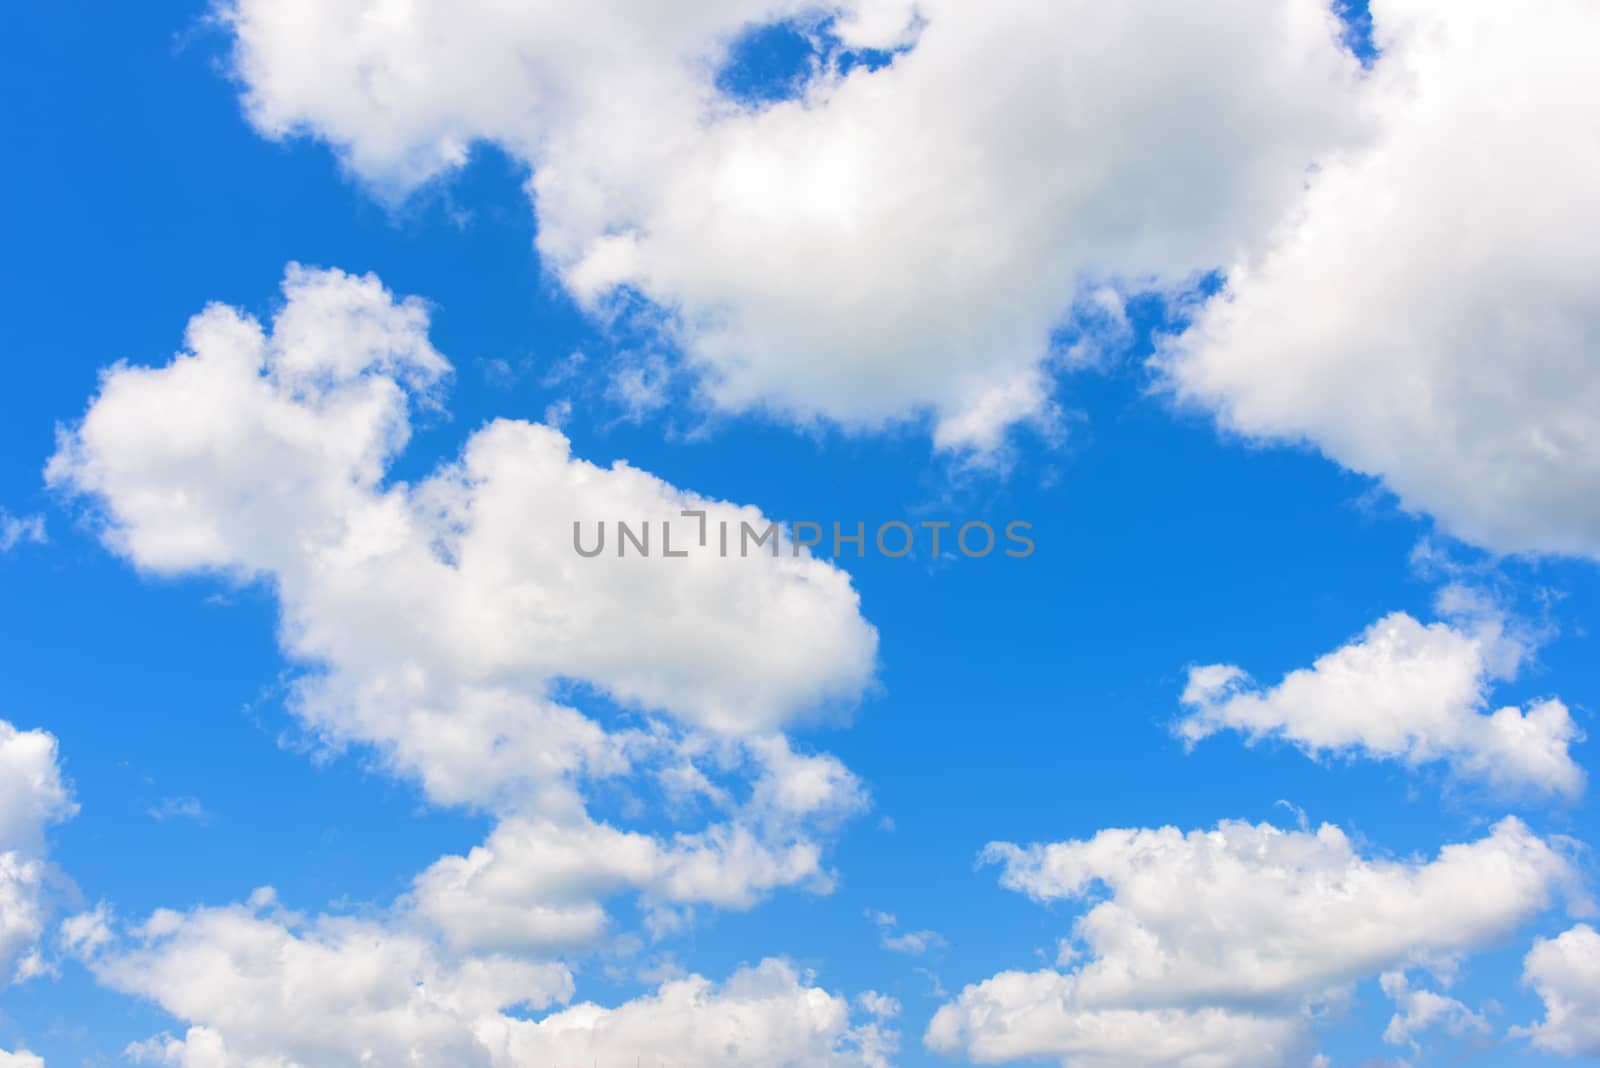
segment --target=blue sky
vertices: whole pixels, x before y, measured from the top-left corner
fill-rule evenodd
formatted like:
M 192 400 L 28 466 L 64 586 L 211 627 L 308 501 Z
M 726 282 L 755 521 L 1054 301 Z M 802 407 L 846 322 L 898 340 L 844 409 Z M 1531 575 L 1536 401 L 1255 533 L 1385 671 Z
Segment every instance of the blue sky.
M 438 88 L 440 126 L 476 132 L 463 162 L 413 168 L 439 146 L 383 108 L 347 121 L 337 77 L 303 87 L 270 77 L 280 44 L 344 32 L 315 18 L 284 27 L 243 3 L 231 23 L 191 4 L 30 6 L 6 35 L 5 305 L 0 322 L 0 506 L 13 521 L 42 519 L 0 553 L 0 720 L 53 735 L 65 801 L 21 853 L 52 870 L 29 945 L 43 971 L 0 988 L 0 1049 L 32 1051 L 51 1065 L 121 1063 L 153 1035 L 189 1036 L 165 1064 L 347 1064 L 336 1038 L 308 1053 L 274 1024 L 180 990 L 186 963 L 136 928 L 158 908 L 195 918 L 272 886 L 283 909 L 393 928 L 419 873 L 535 810 L 449 797 L 350 727 L 339 746 L 309 728 L 299 681 L 350 666 L 290 648 L 279 622 L 285 597 L 322 605 L 308 577 L 259 564 L 257 576 L 118 544 L 116 533 L 163 521 L 131 510 L 128 487 L 188 476 L 144 470 L 184 406 L 143 413 L 146 437 L 90 442 L 83 422 L 115 365 L 162 369 L 184 345 L 184 324 L 214 301 L 271 323 L 287 263 L 377 277 L 390 295 L 426 301 L 426 337 L 455 371 L 411 409 L 411 436 L 373 493 L 426 480 L 494 419 L 558 422 L 575 456 L 606 468 L 617 460 L 706 499 L 750 505 L 776 520 L 1028 520 L 1038 548 L 1026 559 L 839 558 L 878 643 L 866 678 L 850 674 L 804 615 L 783 626 L 757 604 L 763 648 L 792 641 L 806 673 L 841 686 L 845 698 L 774 711 L 797 753 L 834 756 L 858 786 L 839 816 L 776 831 L 816 844 L 826 876 L 783 881 L 735 907 L 685 898 L 658 931 L 648 890 L 606 890 L 606 934 L 561 951 L 504 949 L 570 970 L 569 1001 L 621 1006 L 686 973 L 720 984 L 744 966 L 782 959 L 867 1025 L 864 991 L 895 998 L 887 1064 L 996 1062 L 966 990 L 1009 970 L 1067 975 L 1115 957 L 1107 942 L 1057 962 L 1057 942 L 1096 904 L 1140 904 L 1102 871 L 1089 895 L 1044 903 L 1002 885 L 1003 865 L 978 863 L 987 843 L 1079 842 L 1111 827 L 1214 831 L 1221 821 L 1344 829 L 1359 862 L 1416 869 L 1514 815 L 1562 868 L 1455 941 L 1382 935 L 1383 950 L 1255 997 L 1226 993 L 1245 947 L 1220 919 L 1221 948 L 1173 950 L 1218 987 L 1112 1008 L 1241 1011 L 1293 1036 L 1283 1048 L 1213 1063 L 1522 1064 L 1540 1053 L 1600 1054 L 1546 1019 L 1554 987 L 1529 979 L 1529 948 L 1580 928 L 1595 881 L 1593 804 L 1487 742 L 1454 760 L 1438 719 L 1412 727 L 1412 760 L 1381 757 L 1359 712 L 1386 686 L 1419 679 L 1377 717 L 1430 703 L 1428 661 L 1309 700 L 1283 695 L 1273 715 L 1348 732 L 1326 752 L 1225 727 L 1189 748 L 1175 732 L 1192 667 L 1238 664 L 1266 691 L 1399 612 L 1516 666 L 1481 674 L 1465 707 L 1437 698 L 1453 721 L 1559 697 L 1573 727 L 1558 764 L 1588 769 L 1600 662 L 1590 621 L 1600 603 L 1600 519 L 1568 502 L 1594 496 L 1594 413 L 1554 411 L 1524 378 L 1578 399 L 1597 389 L 1593 298 L 1517 304 L 1528 264 L 1560 253 L 1516 210 L 1482 226 L 1486 265 L 1442 294 L 1418 282 L 1403 344 L 1365 353 L 1388 306 L 1360 306 L 1361 285 L 1338 285 L 1345 259 L 1237 208 L 1214 218 L 1154 185 L 1137 201 L 1176 236 L 1116 230 L 1114 205 L 1096 193 L 1089 222 L 1038 223 L 1056 244 L 996 239 L 995 259 L 1079 280 L 1056 294 L 1041 353 L 936 353 L 912 376 L 920 321 L 987 343 L 1021 335 L 986 282 L 959 313 L 918 304 L 926 249 L 872 246 L 904 231 L 862 223 L 861 239 L 862 311 L 829 282 L 799 275 L 776 296 L 740 279 L 810 247 L 788 227 L 709 236 L 702 256 L 732 265 L 708 281 L 692 248 L 666 247 L 698 161 L 640 193 L 633 163 L 593 181 L 628 204 L 591 234 L 565 194 L 524 184 L 589 159 L 587 112 L 550 120 L 554 160 Z M 816 113 L 842 114 L 854 79 L 890 74 L 936 44 L 940 11 L 928 9 L 921 39 L 789 23 L 737 45 L 712 85 L 749 114 L 833 92 Z M 1346 133 L 1336 93 L 1291 115 L 1257 115 L 1262 159 L 1327 118 L 1326 145 L 1279 177 L 1189 161 L 1196 202 L 1320 198 L 1307 165 L 1370 152 L 1374 172 L 1415 162 L 1400 104 L 1381 132 Z M 621 625 L 601 667 L 541 666 L 549 695 L 617 732 L 654 721 L 699 738 L 694 700 L 628 696 L 629 663 L 653 634 Z M 667 840 L 716 816 L 662 805 L 649 756 L 629 775 L 582 784 L 587 820 Z M 1378 977 L 1396 971 L 1460 1004 L 1405 1041 L 1382 1038 L 1396 1007 Z M 590 284 L 574 247 L 621 231 L 621 218 L 646 228 L 639 275 Z M 1448 335 L 1450 307 L 1471 330 L 1483 296 L 1557 318 L 1530 343 L 1508 328 L 1462 348 Z M 1134 1020 L 1135 1053 L 1031 1046 L 1017 1063 L 1162 1064 L 1158 1023 Z M 1556 442 L 1538 462 L 1489 436 L 1459 447 L 1449 429 L 1477 420 Z M 688 628 L 721 619 L 716 597 L 665 604 L 648 588 L 617 619 L 684 612 Z M 1296 336 L 1270 314 L 1307 274 L 1330 280 Z M 1378 11 L 1399 56 L 1426 39 L 1413 3 Z M 1452 42 L 1528 17 L 1499 5 L 1468 4 Z M 1133 95 L 1091 105 L 1129 109 L 1129 140 L 1170 136 Z M 1254 248 L 1254 285 L 1217 304 L 1236 248 Z M 728 1063 L 822 1063 L 773 1041 Z M 991 375 L 1023 399 L 996 423 L 980 389 Z M 1318 386 L 1296 395 L 1254 356 L 1266 350 Z M 836 353 L 828 327 L 785 318 L 789 302 L 864 340 Z M 45 464 L 77 440 L 85 460 L 47 486 Z M 1422 69 L 1449 92 L 1458 55 L 1443 47 Z M 1540 109 L 1537 84 L 1507 96 L 1508 121 Z M 1493 173 L 1480 211 L 1495 215 L 1516 178 Z M 1324 274 L 1270 256 L 1303 247 L 1329 257 Z M 530 522 L 567 522 L 559 501 L 524 500 Z M 500 951 L 443 943 L 441 968 Z M 838 1029 L 830 1063 L 850 1064 L 862 1037 Z M 223 1037 L 228 1059 L 206 1061 L 192 1027 Z M 1349 91 L 1391 102 L 1353 60 Z M 104 937 L 72 945 L 70 919 L 89 916 Z M 1358 915 L 1411 907 L 1348 893 Z M 962 1037 L 941 1042 L 929 1024 L 943 1007 Z M 355 608 L 329 625 L 384 628 Z M 1441 591 L 1474 598 L 1470 613 L 1440 607 Z M 557 1003 L 505 1010 L 514 1021 L 561 1010 Z M 1429 407 L 1389 394 L 1423 380 Z M 647 1037 L 664 1064 L 692 1053 Z M 1507 31 L 1508 70 L 1531 35 Z M 1109 292 L 1117 322 L 1084 309 Z M 247 116 L 240 93 L 276 98 Z M 766 357 L 816 343 L 815 359 Z M 1560 263 L 1581 276 L 1593 248 Z M 906 197 L 965 202 L 936 187 Z M 1431 127 L 1415 143 L 1454 144 Z

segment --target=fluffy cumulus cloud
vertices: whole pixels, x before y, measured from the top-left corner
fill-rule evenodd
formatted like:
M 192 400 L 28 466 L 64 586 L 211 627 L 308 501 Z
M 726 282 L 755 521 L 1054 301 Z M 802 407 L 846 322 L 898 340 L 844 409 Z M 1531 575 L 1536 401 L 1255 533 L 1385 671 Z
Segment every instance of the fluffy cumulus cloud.
M 1084 1009 L 1079 1006 L 1073 977 L 1052 971 L 1002 973 L 962 991 L 958 1001 L 940 1008 L 925 1037 L 929 1047 L 948 1055 L 962 1055 L 979 1065 L 1055 1057 L 1074 1068 L 1270 1068 L 1293 1062 L 1305 1049 L 1305 1032 L 1298 1019 L 1215 1008 L 1185 1009 Z
M 1188 834 L 1174 828 L 1102 831 L 1092 838 L 1044 845 L 991 844 L 984 857 L 1002 866 L 1002 884 L 1042 902 L 1096 900 L 1077 920 L 1062 959 L 1083 961 L 1069 971 L 1005 972 L 967 988 L 937 1012 L 926 1035 L 928 1046 L 986 1063 L 1053 1056 L 1070 1065 L 1273 1065 L 1308 1055 L 1309 1013 L 1359 978 L 1414 963 L 1440 968 L 1475 947 L 1505 936 L 1549 904 L 1575 878 L 1569 860 L 1515 819 L 1506 819 L 1479 840 L 1446 846 L 1433 860 L 1398 860 L 1362 855 L 1336 826 L 1298 832 L 1232 821 Z
M 894 1034 L 871 1022 L 852 1029 L 847 1001 L 819 989 L 807 986 L 791 965 L 772 959 L 736 972 L 721 986 L 695 976 L 663 983 L 657 992 L 611 1010 L 583 1003 L 533 1022 L 510 1025 L 504 1034 L 508 1065 L 591 1063 L 597 1059 L 625 1063 L 653 1061 L 713 1068 L 764 1064 L 779 1068 L 883 1068 L 894 1048 Z M 873 1001 L 867 1014 L 877 1016 L 884 1006 Z
M 1518 1029 L 1540 1050 L 1563 1055 L 1600 1055 L 1600 933 L 1588 924 L 1579 924 L 1554 939 L 1539 939 L 1525 958 L 1523 978 L 1544 1001 L 1545 1019 L 1532 1027 Z
M 44 1060 L 38 1056 L 26 1051 L 13 1052 L 0 1050 L 0 1068 L 44 1068 L 45 1064 Z
M 505 946 L 549 948 L 594 942 L 610 922 L 599 901 L 624 889 L 640 892 L 647 905 L 667 906 L 701 903 L 729 908 L 749 908 L 775 888 L 798 885 L 827 890 L 832 885 L 816 842 L 803 837 L 775 843 L 743 823 L 724 823 L 666 840 L 599 824 L 569 826 L 512 819 L 502 822 L 485 843 L 464 856 L 444 856 L 419 876 L 414 887 L 415 907 L 457 945 L 482 948 Z
M 1600 555 L 1600 312 L 1591 281 L 1600 271 L 1600 216 L 1591 193 L 1600 179 L 1600 145 L 1593 133 L 1600 82 L 1593 59 L 1600 47 L 1600 25 L 1588 0 L 1540 0 L 1525 6 L 1478 0 L 1438 4 L 1420 0 L 1372 0 L 1378 60 L 1365 100 L 1379 133 L 1365 149 L 1326 156 L 1301 202 L 1260 250 L 1230 262 L 1227 285 L 1164 357 L 1178 395 L 1214 409 L 1224 426 L 1256 438 L 1308 441 L 1344 466 L 1379 477 L 1409 508 L 1434 514 L 1451 532 L 1493 550 Z
M 695 906 L 748 908 L 779 887 L 831 888 L 823 851 L 828 831 L 867 804 L 863 786 L 835 757 L 800 750 L 781 728 L 856 700 L 873 676 L 876 638 L 847 576 L 786 541 L 720 555 L 720 529 L 766 531 L 759 511 L 686 493 L 622 462 L 605 469 L 572 457 L 563 435 L 547 426 L 498 420 L 472 434 L 460 458 L 409 484 L 387 475 L 419 412 L 437 409 L 450 366 L 428 341 L 426 308 L 388 293 L 376 278 L 291 267 L 270 326 L 217 305 L 190 321 L 185 350 L 161 367 L 111 367 L 81 423 L 64 430 L 47 479 L 87 499 L 107 544 L 142 569 L 159 574 L 208 573 L 270 584 L 281 606 L 280 643 L 302 669 L 290 707 L 327 742 L 371 744 L 437 802 L 480 805 L 499 820 L 484 844 L 431 864 L 395 902 L 362 917 L 291 914 L 266 895 L 247 904 L 160 914 L 125 932 L 105 913 L 82 914 L 64 926 L 64 942 L 110 986 L 157 1001 L 191 1030 L 140 1047 L 141 1056 L 193 1066 L 376 1063 L 525 1063 L 516 1048 L 569 1049 L 583 1020 L 647 1043 L 660 1006 L 569 1009 L 541 1031 L 517 1026 L 524 1013 L 572 995 L 561 953 L 589 949 L 614 932 L 607 898 L 633 893 L 656 933 L 675 931 Z M 664 988 L 660 996 L 702 1006 L 704 1042 L 723 1041 L 732 1064 L 755 1049 L 813 1064 L 815 1051 L 838 1049 L 841 1065 L 877 1056 L 885 1035 L 850 1028 L 843 1004 L 771 964 L 714 989 L 705 984 Z M 614 779 L 677 828 L 626 829 L 590 814 L 585 786 Z M 726 1037 L 796 1013 L 796 1005 L 816 1018 L 740 1043 Z M 619 551 L 616 523 L 654 535 L 653 555 Z M 603 523 L 614 539 L 592 559 L 576 552 L 575 523 L 590 544 Z M 604 721 L 572 706 L 593 691 L 610 698 Z M 687 555 L 665 559 L 664 523 Z
M 282 644 L 310 669 L 298 692 L 298 711 L 330 739 L 374 742 L 441 800 L 491 803 L 513 791 L 533 796 L 577 770 L 601 773 L 626 765 L 628 743 L 549 697 L 560 680 L 581 680 L 629 706 L 665 712 L 687 728 L 750 738 L 860 694 L 873 672 L 877 634 L 863 619 L 848 576 L 802 551 L 695 552 L 663 560 L 660 523 L 672 522 L 679 546 L 691 546 L 701 522 L 680 513 L 702 510 L 711 529 L 768 526 L 757 510 L 697 497 L 622 463 L 604 469 L 574 458 L 560 432 L 536 424 L 498 420 L 473 434 L 460 458 L 414 484 L 385 482 L 386 468 L 410 435 L 410 407 L 429 404 L 449 366 L 427 341 L 425 311 L 416 301 L 397 301 L 374 279 L 291 267 L 271 330 L 231 308 L 213 305 L 189 323 L 186 351 L 164 367 L 113 367 L 82 422 L 67 432 L 47 471 L 51 483 L 90 496 L 103 515 L 105 540 L 143 569 L 164 573 L 208 570 L 271 580 L 282 605 Z M 653 525 L 656 555 L 619 557 L 618 521 Z M 574 526 L 590 540 L 605 523 L 614 538 L 601 556 L 585 560 L 575 552 Z
M 139 944 L 90 959 L 100 981 L 117 990 L 150 998 L 176 1017 L 194 1023 L 184 1040 L 155 1040 L 136 1047 L 141 1058 L 186 1065 L 302 1065 L 441 1063 L 484 1066 L 491 1062 L 473 1027 L 515 1005 L 539 1009 L 571 993 L 571 979 L 561 966 L 487 957 L 456 964 L 441 960 L 427 941 L 361 920 L 322 919 L 309 924 L 296 917 L 273 914 L 271 894 L 259 891 L 249 906 L 156 913 L 136 932 Z
M 969 5 L 958 0 L 716 1 L 685 14 L 629 0 L 516 8 L 491 3 L 221 0 L 250 117 L 269 137 L 310 134 L 333 144 L 351 170 L 393 194 L 459 166 L 474 142 L 493 142 L 527 163 L 544 261 L 583 303 L 600 310 L 620 294 L 646 296 L 714 405 L 864 426 L 931 411 L 939 447 L 993 449 L 1014 422 L 1050 417 L 1054 335 L 1106 290 L 1182 292 L 1199 272 L 1221 271 L 1228 282 L 1158 360 L 1173 392 L 1252 438 L 1310 442 L 1343 465 L 1381 478 L 1408 507 L 1435 514 L 1450 531 L 1495 550 L 1600 554 L 1600 403 L 1594 372 L 1600 322 L 1586 281 L 1600 271 L 1599 151 L 1590 132 L 1600 36 L 1587 0 L 1539 0 L 1532 9 L 1490 1 L 1373 0 L 1376 61 L 1361 73 L 1327 0 L 1240 0 L 1176 9 L 1164 2 Z M 788 19 L 810 29 L 820 49 L 792 99 L 754 104 L 722 92 L 716 75 L 742 32 Z M 887 62 L 838 63 L 843 53 Z
M 809 984 L 790 966 L 775 959 L 737 972 L 720 986 L 695 976 L 666 982 L 657 991 L 610 1009 L 587 1003 L 544 1012 L 572 995 L 572 977 L 562 965 L 491 954 L 452 958 L 410 932 L 366 920 L 301 917 L 279 910 L 270 891 L 258 891 L 247 905 L 155 914 L 129 934 L 132 945 L 85 954 L 91 967 L 106 986 L 153 1000 L 190 1025 L 181 1036 L 162 1035 L 131 1046 L 134 1061 L 194 1068 L 329 1068 L 350 1064 L 498 1066 L 586 1062 L 600 1056 L 631 1061 L 642 1056 L 694 1065 L 835 1065 L 844 1068 L 874 1068 L 894 1037 L 871 1022 L 853 1027 L 845 1000 Z
M 1365 137 L 1357 63 L 1341 42 L 1341 24 L 1323 0 L 1232 0 L 1198 7 L 1143 0 L 1117 4 L 867 0 L 815 5 L 782 0 L 716 0 L 686 12 L 628 0 L 512 6 L 490 3 L 232 0 L 219 4 L 236 37 L 234 64 L 253 123 L 271 137 L 307 133 L 332 143 L 351 170 L 392 194 L 459 166 L 474 142 L 493 142 L 527 163 L 544 261 L 582 303 L 600 311 L 621 294 L 647 297 L 713 405 L 867 427 L 928 412 L 941 448 L 992 450 L 1011 423 L 1048 416 L 1053 334 L 1110 281 L 1140 287 L 1180 285 L 1258 243 L 1300 193 L 1308 167 L 1330 149 Z M 792 98 L 756 105 L 720 90 L 717 76 L 742 32 L 787 20 L 815 37 L 819 53 Z M 841 53 L 876 61 L 840 64 Z
M 50 911 L 53 876 L 47 857 L 45 833 L 49 826 L 70 817 L 77 811 L 68 787 L 62 780 L 55 737 L 41 730 L 22 731 L 0 719 L 0 986 L 12 978 L 28 978 L 45 966 L 37 948 Z
M 1496 615 L 1479 611 L 1425 625 L 1402 611 L 1381 618 L 1350 643 L 1317 659 L 1310 668 L 1293 671 L 1274 687 L 1262 689 L 1237 665 L 1215 664 L 1191 668 L 1182 701 L 1189 713 L 1177 726 L 1178 734 L 1191 744 L 1223 730 L 1239 731 L 1252 741 L 1279 737 L 1314 755 L 1343 754 L 1399 761 L 1412 766 L 1442 761 L 1459 777 L 1483 782 L 1498 790 L 1578 797 L 1586 779 L 1568 749 L 1583 736 L 1563 702 L 1554 698 L 1490 710 L 1493 682 L 1511 675 L 1530 651 L 1529 642 Z M 1458 589 L 1444 597 L 1444 607 L 1478 608 Z

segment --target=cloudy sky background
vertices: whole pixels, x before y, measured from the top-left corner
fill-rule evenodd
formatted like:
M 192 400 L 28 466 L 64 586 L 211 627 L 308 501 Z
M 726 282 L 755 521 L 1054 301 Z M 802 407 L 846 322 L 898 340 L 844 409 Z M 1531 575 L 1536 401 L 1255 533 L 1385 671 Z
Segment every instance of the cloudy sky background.
M 1600 1054 L 1600 962 L 1590 773 L 1600 596 L 1600 211 L 1600 23 L 1587 0 L 1167 3 L 638 3 L 242 0 L 229 5 L 57 5 L 20 12 L 5 44 L 6 242 L 0 485 L 0 1065 L 146 1063 L 208 1068 L 416 1064 L 1233 1066 L 1488 1063 Z M 808 554 L 742 560 L 576 559 L 571 521 L 675 517 L 685 507 L 737 521 L 1028 520 L 1038 548 L 1028 559 Z

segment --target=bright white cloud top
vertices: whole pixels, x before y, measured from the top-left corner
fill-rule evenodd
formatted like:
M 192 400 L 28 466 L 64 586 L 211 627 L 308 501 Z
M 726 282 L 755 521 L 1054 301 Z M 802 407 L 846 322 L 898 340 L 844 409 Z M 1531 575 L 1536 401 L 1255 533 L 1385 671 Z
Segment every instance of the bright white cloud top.
M 1377 0 L 1372 4 L 1381 55 L 1364 104 L 1378 127 L 1374 141 L 1361 151 L 1329 155 L 1312 179 L 1305 197 L 1264 246 L 1228 264 L 1228 289 L 1208 304 L 1167 356 L 1167 369 L 1180 395 L 1215 407 L 1224 426 L 1254 437 L 1309 441 L 1346 467 L 1380 477 L 1407 507 L 1435 515 L 1453 534 L 1500 552 L 1557 552 L 1600 557 L 1600 316 L 1591 281 L 1600 273 L 1600 217 L 1593 209 L 1593 191 L 1600 183 L 1600 143 L 1595 137 L 1600 23 L 1585 0 L 1517 5 L 1481 0 L 1437 4 L 1419 0 Z
M 1569 1056 L 1600 1055 L 1600 935 L 1590 924 L 1579 924 L 1555 938 L 1538 940 L 1524 960 L 1524 982 L 1533 988 L 1544 1002 L 1546 1018 L 1538 1024 L 1519 1031 L 1531 1037 L 1534 1046 L 1544 1051 Z
M 933 1049 L 964 1054 L 980 1064 L 1054 1056 L 1074 1065 L 1177 1065 L 1185 1068 L 1280 1065 L 1308 1054 L 1309 1011 L 1357 979 L 1410 964 L 1438 966 L 1517 930 L 1577 878 L 1566 856 L 1510 817 L 1476 841 L 1445 846 L 1431 862 L 1363 856 L 1342 830 L 1327 824 L 1312 833 L 1232 821 L 1186 833 L 1176 828 L 1105 830 L 1088 839 L 1024 847 L 998 842 L 983 857 L 1002 866 L 1001 883 L 1040 902 L 1095 900 L 1098 888 L 1106 894 L 1074 923 L 1072 941 L 1063 943 L 1061 965 L 1085 957 L 1071 970 L 1004 972 L 967 988 L 935 1015 L 925 1039 Z
M 790 3 L 724 0 L 687 10 L 630 2 L 528 5 L 245 1 L 226 4 L 251 121 L 271 137 L 307 132 L 331 141 L 356 173 L 385 191 L 404 191 L 461 163 L 474 142 L 493 142 L 529 164 L 541 255 L 579 300 L 597 307 L 625 288 L 650 297 L 715 405 L 869 427 L 931 411 L 943 447 L 993 449 L 1009 424 L 1046 413 L 1051 336 L 1100 278 L 1178 285 L 1258 242 L 1298 195 L 1307 166 L 1330 146 L 1349 142 L 1363 124 L 1356 103 L 1358 64 L 1340 42 L 1341 24 L 1320 0 L 1233 0 L 1200 8 L 1156 2 L 986 5 L 865 0 L 840 6 L 834 29 L 843 48 L 904 48 L 887 67 L 815 70 L 797 99 L 753 108 L 719 92 L 714 77 L 735 37 L 749 28 L 815 12 Z
M 164 368 L 113 367 L 81 425 L 68 433 L 47 472 L 52 484 L 93 496 L 105 510 L 105 541 L 142 568 L 167 574 L 199 570 L 270 579 L 283 605 L 282 643 L 291 657 L 320 669 L 302 682 L 299 708 L 309 723 L 332 739 L 375 743 L 441 800 L 495 803 L 509 794 L 536 795 L 580 768 L 602 775 L 626 765 L 626 744 L 547 696 L 558 679 L 584 680 L 626 704 L 669 712 L 684 724 L 734 736 L 755 736 L 859 695 L 872 678 L 877 640 L 845 573 L 802 552 L 722 558 L 707 552 L 676 560 L 576 556 L 572 523 L 678 520 L 683 509 L 704 509 L 713 523 L 768 525 L 758 512 L 682 492 L 622 463 L 606 470 L 573 458 L 558 430 L 500 420 L 471 435 L 461 460 L 412 485 L 385 482 L 385 469 L 410 436 L 410 407 L 426 403 L 449 366 L 426 340 L 426 314 L 418 301 L 395 301 L 375 278 L 290 268 L 271 332 L 233 309 L 214 305 L 189 323 L 186 351 Z

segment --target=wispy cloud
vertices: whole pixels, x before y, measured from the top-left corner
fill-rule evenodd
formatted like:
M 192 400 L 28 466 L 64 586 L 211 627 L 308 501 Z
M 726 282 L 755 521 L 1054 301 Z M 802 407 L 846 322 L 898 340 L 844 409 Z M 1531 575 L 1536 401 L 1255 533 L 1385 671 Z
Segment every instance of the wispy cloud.
M 188 796 L 167 798 L 147 809 L 147 815 L 159 822 L 165 822 L 181 819 L 202 823 L 210 821 L 210 814 L 198 799 Z
M 0 552 L 9 551 L 20 544 L 29 543 L 44 544 L 47 540 L 43 516 L 38 514 L 22 516 L 14 516 L 0 507 Z
M 931 950 L 942 948 L 946 943 L 940 933 L 930 930 L 899 931 L 896 917 L 892 914 L 867 910 L 866 915 L 879 929 L 881 946 L 892 951 L 912 955 L 921 955 Z

